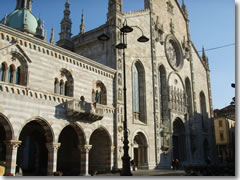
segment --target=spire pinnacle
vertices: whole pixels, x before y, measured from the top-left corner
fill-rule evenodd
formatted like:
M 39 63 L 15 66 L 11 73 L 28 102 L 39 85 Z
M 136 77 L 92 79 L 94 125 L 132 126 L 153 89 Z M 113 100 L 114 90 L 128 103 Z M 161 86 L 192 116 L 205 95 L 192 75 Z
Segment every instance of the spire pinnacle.
M 187 19 L 188 17 L 188 12 L 186 6 L 184 2 L 184 0 L 182 0 L 182 8 L 183 12 L 186 17 Z
M 206 55 L 204 47 L 202 47 L 202 59 L 206 59 Z
M 54 44 L 54 27 L 52 26 L 51 32 L 50 43 L 53 44 Z
M 85 32 L 85 21 L 84 14 L 84 10 L 82 10 L 81 24 L 80 27 L 80 34 L 86 33 Z

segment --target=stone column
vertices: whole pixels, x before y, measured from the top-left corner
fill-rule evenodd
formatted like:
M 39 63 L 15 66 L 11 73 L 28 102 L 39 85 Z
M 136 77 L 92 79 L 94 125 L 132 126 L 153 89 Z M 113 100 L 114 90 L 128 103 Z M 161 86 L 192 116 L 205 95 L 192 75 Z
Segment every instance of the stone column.
M 61 144 L 62 143 L 46 143 L 46 144 L 48 151 L 48 176 L 51 176 L 53 173 L 54 172 L 57 170 L 57 153 L 59 148 Z
M 9 141 L 5 141 L 6 147 L 6 168 L 5 172 L 6 174 L 9 173 L 13 173 L 11 174 L 15 175 L 16 167 L 17 151 L 17 150 L 21 143 L 21 141 L 11 140 Z
M 81 151 L 81 175 L 88 176 L 89 176 L 89 151 L 91 150 L 92 146 L 93 145 L 85 145 L 83 146 L 79 146 L 79 147 Z
M 115 146 L 111 146 L 111 170 L 115 169 L 114 158 L 114 154 Z

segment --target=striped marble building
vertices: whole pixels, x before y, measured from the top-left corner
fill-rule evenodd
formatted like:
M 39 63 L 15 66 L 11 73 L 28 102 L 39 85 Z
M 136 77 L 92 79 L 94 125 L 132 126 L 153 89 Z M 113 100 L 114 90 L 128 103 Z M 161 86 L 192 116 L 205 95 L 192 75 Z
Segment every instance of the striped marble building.
M 0 161 L 6 161 L 6 172 L 21 175 L 51 175 L 56 171 L 62 171 L 64 175 L 87 175 L 93 172 L 102 173 L 122 168 L 124 107 L 123 99 L 123 52 L 114 47 L 120 42 L 121 35 L 118 28 L 126 22 L 134 28 L 134 32 L 128 35 L 128 46 L 126 50 L 127 110 L 129 146 L 129 155 L 134 161 L 138 169 L 170 168 L 172 159 L 180 159 L 181 166 L 205 164 L 207 159 L 215 160 L 215 143 L 209 70 L 208 59 L 203 49 L 202 57 L 198 53 L 190 37 L 188 15 L 184 0 L 181 7 L 177 0 L 144 0 L 145 10 L 122 13 L 122 0 L 109 0 L 109 5 L 106 24 L 85 33 L 84 16 L 82 14 L 82 22 L 79 34 L 72 37 L 71 29 L 72 23 L 70 16 L 70 2 L 66 0 L 59 41 L 54 46 L 54 31 L 52 31 L 50 42 L 46 41 L 42 21 L 32 14 L 32 0 L 17 0 L 16 9 L 1 20 L 0 27 Z M 142 33 L 151 39 L 146 43 L 140 43 L 136 40 Z M 109 40 L 105 42 L 98 41 L 98 37 L 104 33 L 109 36 Z

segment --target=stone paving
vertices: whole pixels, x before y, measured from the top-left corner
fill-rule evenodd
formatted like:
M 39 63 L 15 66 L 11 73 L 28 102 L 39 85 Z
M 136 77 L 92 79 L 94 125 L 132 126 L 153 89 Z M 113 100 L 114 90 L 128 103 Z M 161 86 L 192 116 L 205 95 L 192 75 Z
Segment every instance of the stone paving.
M 185 171 L 183 170 L 174 170 L 164 169 L 160 169 L 158 170 L 142 170 L 132 171 L 133 176 L 186 176 Z M 107 174 L 98 174 L 95 176 L 120 176 L 120 174 L 118 173 L 111 173 Z

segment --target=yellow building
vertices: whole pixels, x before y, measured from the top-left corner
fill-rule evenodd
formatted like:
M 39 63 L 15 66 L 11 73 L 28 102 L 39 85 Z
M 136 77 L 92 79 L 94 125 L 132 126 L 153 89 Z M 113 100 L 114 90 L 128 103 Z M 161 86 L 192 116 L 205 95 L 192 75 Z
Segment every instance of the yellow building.
M 216 139 L 217 153 L 219 160 L 223 161 L 234 160 L 235 154 L 235 106 L 233 105 L 231 105 L 219 110 L 218 109 L 214 111 L 215 119 L 214 123 L 215 125 L 215 133 Z

